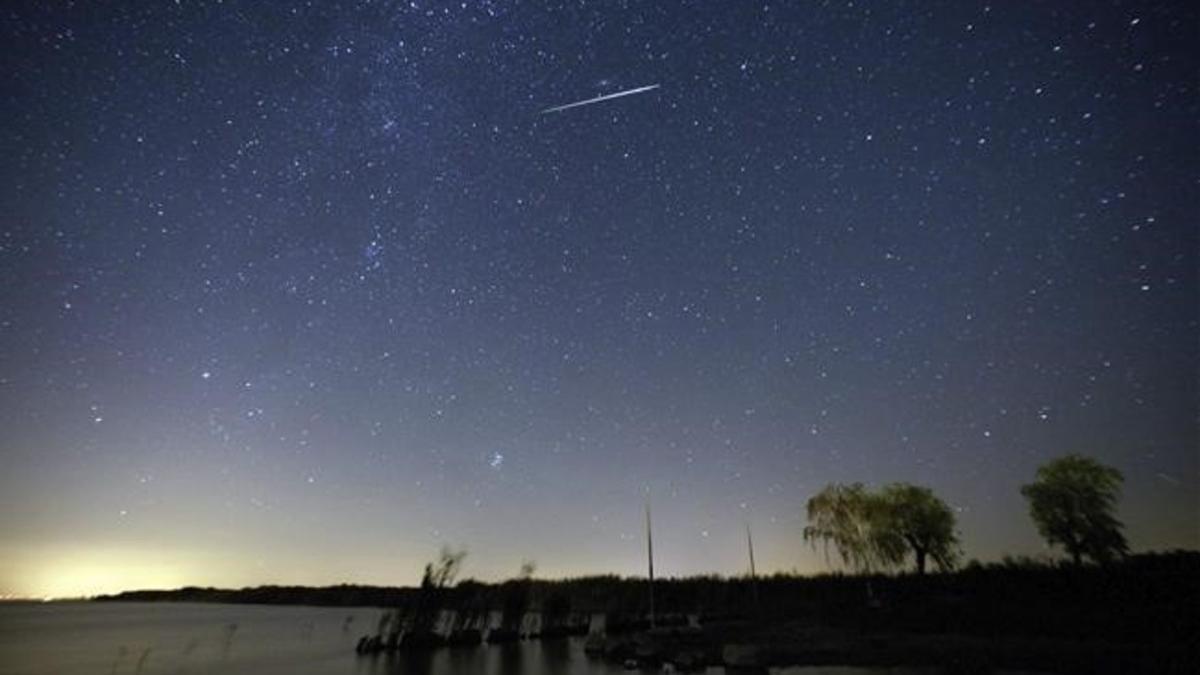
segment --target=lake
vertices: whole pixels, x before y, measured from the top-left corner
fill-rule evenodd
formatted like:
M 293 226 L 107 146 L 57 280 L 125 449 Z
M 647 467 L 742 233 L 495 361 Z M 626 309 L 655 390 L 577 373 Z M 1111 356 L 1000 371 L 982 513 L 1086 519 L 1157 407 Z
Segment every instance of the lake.
M 337 608 L 171 603 L 78 603 L 0 604 L 0 675 L 130 675 L 219 673 L 223 674 L 354 675 L 594 675 L 629 672 L 623 668 L 585 657 L 581 639 L 530 641 L 510 645 L 444 649 L 422 654 L 359 656 L 353 650 L 359 636 L 374 631 L 382 610 L 371 608 Z M 774 672 L 789 675 L 816 675 L 911 674 L 937 672 L 918 669 L 813 668 L 785 668 Z M 723 673 L 722 668 L 711 668 L 708 673 Z

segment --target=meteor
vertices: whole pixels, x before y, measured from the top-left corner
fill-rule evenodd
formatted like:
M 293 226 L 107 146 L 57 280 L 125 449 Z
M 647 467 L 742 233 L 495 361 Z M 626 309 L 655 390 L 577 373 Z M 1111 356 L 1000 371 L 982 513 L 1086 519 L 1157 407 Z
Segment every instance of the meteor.
M 653 90 L 659 88 L 661 84 L 654 84 L 600 96 L 563 105 L 552 107 L 541 111 L 541 114 L 553 113 L 563 111 L 572 108 L 579 107 L 617 98 L 641 93 Z

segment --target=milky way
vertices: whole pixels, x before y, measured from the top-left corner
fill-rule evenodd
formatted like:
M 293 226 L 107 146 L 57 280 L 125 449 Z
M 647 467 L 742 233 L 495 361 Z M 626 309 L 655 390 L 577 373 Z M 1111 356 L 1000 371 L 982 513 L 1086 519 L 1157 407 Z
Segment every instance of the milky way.
M 659 574 L 744 571 L 744 524 L 752 525 L 760 570 L 820 571 L 826 562 L 801 541 L 804 500 L 830 480 L 928 484 L 957 509 L 967 558 L 1044 552 L 1018 490 L 1046 458 L 1079 451 L 1116 466 L 1127 476 L 1121 511 L 1134 549 L 1198 545 L 1198 127 L 1196 12 L 1182 3 L 909 3 L 308 3 L 14 3 L 4 9 L 0 159 L 0 594 L 75 594 L 142 586 L 414 582 L 442 542 L 470 549 L 464 574 L 503 579 L 532 558 L 544 576 L 642 570 L 641 509 L 652 501 Z M 650 84 L 655 92 L 541 116 L 546 107 Z

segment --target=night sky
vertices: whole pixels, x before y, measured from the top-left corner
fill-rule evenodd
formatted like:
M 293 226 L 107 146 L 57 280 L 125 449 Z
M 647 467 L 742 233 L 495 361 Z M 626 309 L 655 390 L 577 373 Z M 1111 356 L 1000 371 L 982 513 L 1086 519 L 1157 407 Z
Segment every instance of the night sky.
M 1200 176 L 1199 15 L 1190 3 L 841 2 L 829 3 L 183 2 L 5 3 L 0 111 L 0 594 L 46 596 L 186 585 L 413 583 L 443 543 L 469 548 L 464 574 L 491 581 L 511 576 L 530 558 L 544 577 L 644 570 L 643 502 L 652 502 L 658 573 L 745 572 L 744 523 L 753 527 L 760 569 L 816 572 L 829 568 L 802 540 L 805 500 L 831 480 L 928 484 L 956 509 L 967 559 L 1045 553 L 1018 489 L 1047 458 L 1078 451 L 1118 467 L 1127 477 L 1120 513 L 1134 550 L 1200 546 L 1198 203 Z M 655 89 L 543 115 L 551 107 L 655 84 Z

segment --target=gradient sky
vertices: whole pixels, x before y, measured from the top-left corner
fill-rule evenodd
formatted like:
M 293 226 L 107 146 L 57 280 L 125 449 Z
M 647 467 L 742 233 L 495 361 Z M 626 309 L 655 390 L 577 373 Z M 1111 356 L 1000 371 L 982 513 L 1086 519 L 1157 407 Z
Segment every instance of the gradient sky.
M 652 500 L 660 574 L 744 571 L 743 523 L 753 525 L 760 568 L 814 572 L 827 564 L 801 541 L 804 501 L 828 481 L 911 481 L 931 486 L 957 510 L 967 558 L 1045 552 L 1018 491 L 1044 460 L 1079 451 L 1116 466 L 1127 476 L 1121 511 L 1134 550 L 1200 546 L 1198 194 L 1200 188 L 1197 11 L 1190 3 L 758 2 L 182 2 L 17 2 L 3 8 L 0 115 L 0 594 L 65 596 L 146 586 L 413 582 L 443 542 L 470 549 L 465 575 L 500 580 L 533 558 L 542 576 L 643 571 L 642 502 Z M 549 107 L 657 83 L 652 90 L 546 115 Z

